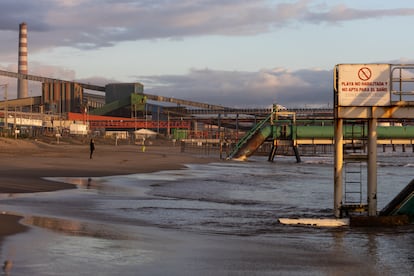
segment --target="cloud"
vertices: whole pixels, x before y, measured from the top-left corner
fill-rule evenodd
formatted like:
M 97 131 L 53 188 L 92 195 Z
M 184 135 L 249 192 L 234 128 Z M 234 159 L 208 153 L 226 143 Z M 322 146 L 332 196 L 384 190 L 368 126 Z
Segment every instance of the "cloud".
M 230 71 L 207 69 L 193 69 L 183 75 L 166 75 L 132 76 L 135 82 L 141 82 L 144 86 L 144 93 L 158 95 L 219 105 L 236 108 L 268 107 L 276 103 L 292 108 L 311 107 L 333 107 L 333 87 L 332 70 L 306 69 L 291 71 L 285 68 L 278 68 L 264 69 L 255 72 L 243 71 Z M 34 74 L 47 77 L 105 86 L 106 84 L 120 82 L 115 79 L 110 79 L 97 76 L 83 79 L 75 78 L 74 70 L 65 70 L 59 67 L 33 64 Z M 0 77 L 0 84 L 9 84 L 9 98 L 16 98 L 16 79 Z M 34 93 L 30 95 L 41 95 L 39 82 L 30 82 L 29 89 Z M 412 64 L 413 60 L 405 58 L 391 61 L 384 61 L 381 63 L 400 64 Z M 16 65 L 5 67 L 0 66 L 1 70 L 17 71 Z M 2 93 L 0 89 L 0 98 Z
M 231 107 L 266 107 L 274 103 L 282 104 L 289 107 L 310 106 L 316 107 L 332 105 L 333 94 L 332 89 L 332 72 L 325 70 L 316 70 L 311 69 L 295 71 L 291 72 L 282 68 L 277 68 L 273 69 L 266 69 L 256 72 L 224 71 L 218 71 L 207 69 L 193 69 L 187 75 L 145 76 L 137 76 L 137 81 L 142 82 L 145 87 L 144 91 L 149 94 L 154 94 L 221 105 Z
M 36 36 L 30 36 L 30 46 L 33 50 L 57 46 L 66 46 L 86 49 L 112 46 L 123 41 L 130 41 L 160 39 L 173 39 L 191 36 L 222 35 L 242 36 L 259 34 L 273 31 L 293 25 L 297 26 L 307 23 L 317 24 L 326 23 L 335 23 L 353 20 L 414 15 L 414 9 L 407 8 L 389 9 L 358 9 L 343 5 L 332 6 L 308 0 L 280 3 L 276 1 L 256 0 L 183 0 L 179 1 L 157 0 L 67 0 L 63 1 L 53 0 L 1 0 L 0 5 L 0 32 L 17 31 L 19 22 L 26 21 L 30 32 L 36 32 Z
M 0 45 L 1 61 L 0 66 L 6 67 L 17 62 L 18 26 L 23 21 L 28 23 L 29 55 L 58 47 L 73 47 L 81 49 L 94 49 L 112 46 L 124 41 L 154 40 L 161 39 L 177 39 L 195 36 L 207 36 L 211 35 L 234 36 L 256 35 L 275 31 L 293 26 L 297 27 L 308 24 L 326 24 L 387 17 L 414 16 L 414 9 L 408 8 L 380 9 L 360 9 L 345 5 L 336 5 L 322 4 L 318 1 L 304 0 L 282 2 L 266 0 L 139 0 L 1 0 L 0 5 L 0 34 L 3 40 Z M 274 102 L 290 106 L 328 104 L 332 102 L 332 83 L 330 71 L 309 69 L 294 71 L 289 71 L 283 68 L 272 68 L 256 72 L 224 71 L 205 69 L 193 69 L 186 75 L 142 76 L 135 78 L 145 84 L 146 91 L 168 96 L 232 106 L 267 106 Z M 49 67 L 30 62 L 29 73 L 71 80 L 76 77 L 74 72 L 53 66 Z M 106 79 L 93 78 L 90 82 L 98 81 L 104 84 Z
M 414 16 L 414 9 L 407 8 L 385 9 L 362 9 L 350 8 L 343 4 L 339 4 L 330 8 L 326 7 L 321 9 L 323 10 L 317 12 L 310 10 L 304 13 L 302 16 L 305 21 L 316 23 L 335 23 L 347 21 L 368 19 L 375 18 L 391 17 L 408 16 Z
M 36 31 L 44 31 L 48 30 L 47 14 L 50 9 L 54 6 L 53 3 L 54 2 L 42 0 L 37 1 L 23 0 L 2 0 L 0 4 L 0 31 L 18 31 L 19 24 L 23 22 L 30 23 L 31 30 Z

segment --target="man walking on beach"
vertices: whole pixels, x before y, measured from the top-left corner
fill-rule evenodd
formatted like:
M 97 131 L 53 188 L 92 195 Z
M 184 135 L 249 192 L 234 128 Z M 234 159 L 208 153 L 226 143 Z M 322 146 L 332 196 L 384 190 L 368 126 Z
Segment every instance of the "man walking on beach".
M 95 149 L 94 142 L 94 141 L 92 138 L 90 141 L 90 159 L 92 159 L 92 156 Z

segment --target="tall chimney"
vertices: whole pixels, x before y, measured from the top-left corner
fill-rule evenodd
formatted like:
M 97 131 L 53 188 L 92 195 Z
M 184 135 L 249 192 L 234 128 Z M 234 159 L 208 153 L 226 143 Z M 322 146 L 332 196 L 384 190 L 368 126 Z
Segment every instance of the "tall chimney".
M 19 43 L 18 64 L 18 73 L 23 74 L 28 74 L 28 70 L 27 51 L 27 24 L 22 22 L 19 26 Z M 17 82 L 18 92 L 18 98 L 24 98 L 28 97 L 28 81 L 25 79 L 18 78 L 18 84 Z

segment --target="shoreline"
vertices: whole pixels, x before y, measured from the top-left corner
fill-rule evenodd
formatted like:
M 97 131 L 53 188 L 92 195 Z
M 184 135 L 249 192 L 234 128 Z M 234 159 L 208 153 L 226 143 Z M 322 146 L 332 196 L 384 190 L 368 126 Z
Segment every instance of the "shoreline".
M 192 154 L 180 152 L 180 147 L 151 145 L 146 147 L 146 151 L 142 153 L 142 147 L 135 145 L 105 145 L 95 144 L 96 149 L 92 159 L 89 158 L 89 145 L 73 145 L 65 144 L 53 145 L 35 141 L 16 140 L 0 138 L 0 194 L 12 196 L 17 193 L 28 193 L 49 192 L 68 189 L 76 189 L 76 185 L 46 180 L 45 177 L 95 177 L 157 172 L 157 171 L 183 169 L 186 164 L 196 163 L 200 164 L 220 161 L 220 159 L 209 156 L 197 156 Z M 8 214 L 6 210 L 0 210 L 0 222 L 4 231 L 0 231 L 0 242 L 4 237 L 25 231 L 29 228 L 18 222 L 24 217 Z
M 412 238 L 413 232 L 405 227 L 397 231 L 399 238 L 395 239 L 395 231 L 382 228 L 353 231 L 348 228 L 334 230 L 315 227 L 298 227 L 281 225 L 276 218 L 296 216 L 305 211 L 305 216 L 316 217 L 327 213 L 326 200 L 330 194 L 329 181 L 332 169 L 317 159 L 304 166 L 294 166 L 289 156 L 275 168 L 255 161 L 243 165 L 229 164 L 221 159 L 180 152 L 180 147 L 149 146 L 144 154 L 139 146 L 105 146 L 97 143 L 94 159 L 90 160 L 88 145 L 38 145 L 34 148 L 0 148 L 0 179 L 17 177 L 25 188 L 35 190 L 42 186 L 39 177 L 64 177 L 73 178 L 71 182 L 80 188 L 56 193 L 17 195 L 0 195 L 4 203 L 0 212 L 11 216 L 0 216 L 0 223 L 13 227 L 17 225 L 23 233 L 15 235 L 8 231 L 0 240 L 3 261 L 13 264 L 13 272 L 24 274 L 63 274 L 67 271 L 88 275 L 99 273 L 133 275 L 138 271 L 142 274 L 154 275 L 211 274 L 213 270 L 217 274 L 330 274 L 340 271 L 350 274 L 361 273 L 375 276 L 380 270 L 400 275 L 412 270 L 412 265 L 405 257 L 410 248 L 404 241 Z M 91 187 L 86 186 L 89 177 L 107 176 L 164 171 L 158 175 L 112 177 L 92 182 Z M 43 179 L 54 190 L 61 190 L 63 184 Z M 385 172 L 391 178 L 402 171 L 392 167 Z M 176 171 L 187 165 L 204 163 L 212 165 L 195 166 L 188 170 Z M 306 188 L 302 182 L 304 176 L 314 178 Z M 307 203 L 306 198 L 317 195 Z M 361 247 L 361 241 L 367 246 Z

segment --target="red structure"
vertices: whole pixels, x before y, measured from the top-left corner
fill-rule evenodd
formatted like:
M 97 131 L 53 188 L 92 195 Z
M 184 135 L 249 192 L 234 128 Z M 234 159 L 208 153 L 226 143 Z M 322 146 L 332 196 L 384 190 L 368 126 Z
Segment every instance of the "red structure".
M 180 120 L 158 121 L 137 119 L 131 118 L 117 117 L 105 116 L 93 115 L 89 115 L 85 113 L 76 113 L 68 112 L 68 120 L 75 121 L 79 121 L 88 122 L 91 129 L 135 129 L 145 128 L 154 129 L 182 129 L 191 130 L 191 122 L 184 120 Z

